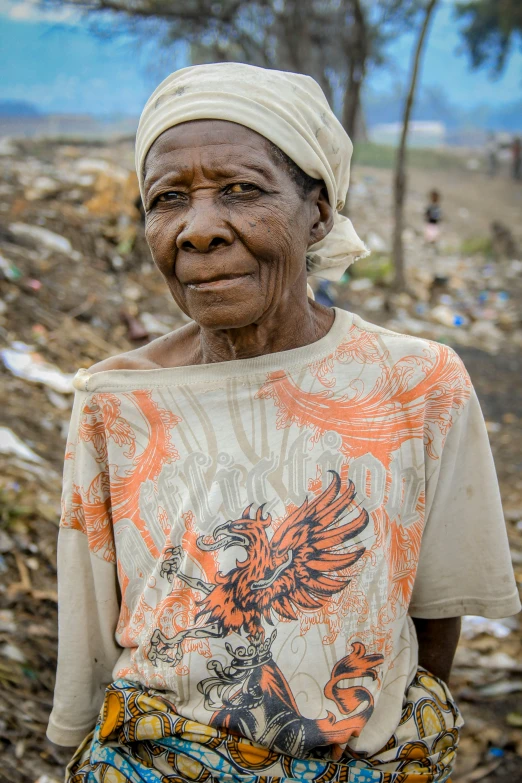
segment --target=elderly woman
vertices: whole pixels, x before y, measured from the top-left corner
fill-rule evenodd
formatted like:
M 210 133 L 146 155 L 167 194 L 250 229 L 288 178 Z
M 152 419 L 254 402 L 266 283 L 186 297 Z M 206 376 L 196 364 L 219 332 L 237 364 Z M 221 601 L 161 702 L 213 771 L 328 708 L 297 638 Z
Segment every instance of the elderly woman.
M 463 614 L 509 615 L 519 609 L 493 463 L 478 402 L 462 363 L 449 347 L 386 331 L 347 312 L 323 307 L 307 296 L 307 274 L 338 279 L 350 262 L 367 253 L 349 221 L 340 215 L 348 185 L 352 145 L 315 82 L 308 77 L 234 64 L 186 68 L 168 77 L 151 96 L 140 119 L 136 157 L 151 253 L 176 303 L 192 322 L 144 347 L 79 372 L 66 460 L 59 554 L 60 645 L 55 702 L 47 735 L 56 744 L 79 747 L 68 768 L 68 781 L 189 781 L 266 783 L 273 781 L 416 783 L 449 779 L 462 719 L 446 685 Z

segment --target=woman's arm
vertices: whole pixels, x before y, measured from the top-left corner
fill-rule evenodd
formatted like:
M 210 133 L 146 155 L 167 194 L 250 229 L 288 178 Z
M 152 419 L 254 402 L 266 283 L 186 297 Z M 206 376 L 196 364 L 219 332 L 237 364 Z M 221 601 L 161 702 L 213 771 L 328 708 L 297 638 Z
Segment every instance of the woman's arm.
M 416 629 L 419 647 L 419 664 L 436 676 L 447 682 L 450 675 L 452 663 L 460 636 L 461 624 L 461 617 L 438 619 L 425 619 L 414 617 L 413 621 Z

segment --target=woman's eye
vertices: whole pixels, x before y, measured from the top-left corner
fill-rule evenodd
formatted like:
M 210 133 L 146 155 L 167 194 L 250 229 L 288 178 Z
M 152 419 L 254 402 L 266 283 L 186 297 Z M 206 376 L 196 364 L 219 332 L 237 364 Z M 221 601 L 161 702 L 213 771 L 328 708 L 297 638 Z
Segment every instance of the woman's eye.
M 183 199 L 184 194 L 174 191 L 170 191 L 159 195 L 155 202 L 162 203 L 176 201 Z
M 230 185 L 227 189 L 227 193 L 238 194 L 257 191 L 259 190 L 255 185 L 248 183 L 237 183 Z

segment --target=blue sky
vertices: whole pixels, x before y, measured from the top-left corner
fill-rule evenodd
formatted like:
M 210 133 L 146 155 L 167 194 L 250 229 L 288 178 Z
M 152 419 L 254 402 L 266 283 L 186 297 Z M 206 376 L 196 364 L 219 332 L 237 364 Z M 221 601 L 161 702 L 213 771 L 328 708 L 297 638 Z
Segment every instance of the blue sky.
M 123 113 L 138 115 L 151 89 L 168 73 L 183 64 L 183 55 L 165 57 L 154 66 L 148 51 L 140 51 L 134 42 L 124 38 L 102 40 L 91 32 L 85 22 L 75 17 L 73 12 L 56 10 L 50 13 L 40 11 L 35 0 L 0 0 L 0 100 L 27 100 L 43 111 L 106 114 Z M 451 3 L 446 1 L 440 7 L 431 30 L 422 71 L 422 85 L 442 87 L 449 101 L 463 108 L 470 108 L 482 103 L 497 105 L 522 100 L 522 52 L 514 53 L 504 74 L 499 80 L 493 82 L 485 71 L 470 72 L 466 55 L 459 53 L 459 36 L 451 11 Z M 369 74 L 368 85 L 373 92 L 387 92 L 404 81 L 411 57 L 412 35 L 405 35 L 390 44 L 391 62 Z

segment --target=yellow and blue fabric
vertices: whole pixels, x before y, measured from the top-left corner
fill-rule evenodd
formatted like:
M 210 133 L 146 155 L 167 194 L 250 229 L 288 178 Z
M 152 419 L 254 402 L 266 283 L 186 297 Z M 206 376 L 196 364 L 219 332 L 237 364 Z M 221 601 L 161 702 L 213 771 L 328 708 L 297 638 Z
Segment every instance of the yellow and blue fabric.
M 97 725 L 78 750 L 67 768 L 66 783 L 302 783 L 448 783 L 454 763 L 462 717 L 444 682 L 420 667 L 406 692 L 400 724 L 394 734 L 380 751 L 370 757 L 347 752 L 337 761 L 321 757 L 323 749 L 306 758 L 296 759 L 214 727 L 204 725 L 181 717 L 160 691 L 145 689 L 127 680 L 118 680 L 108 687 Z

